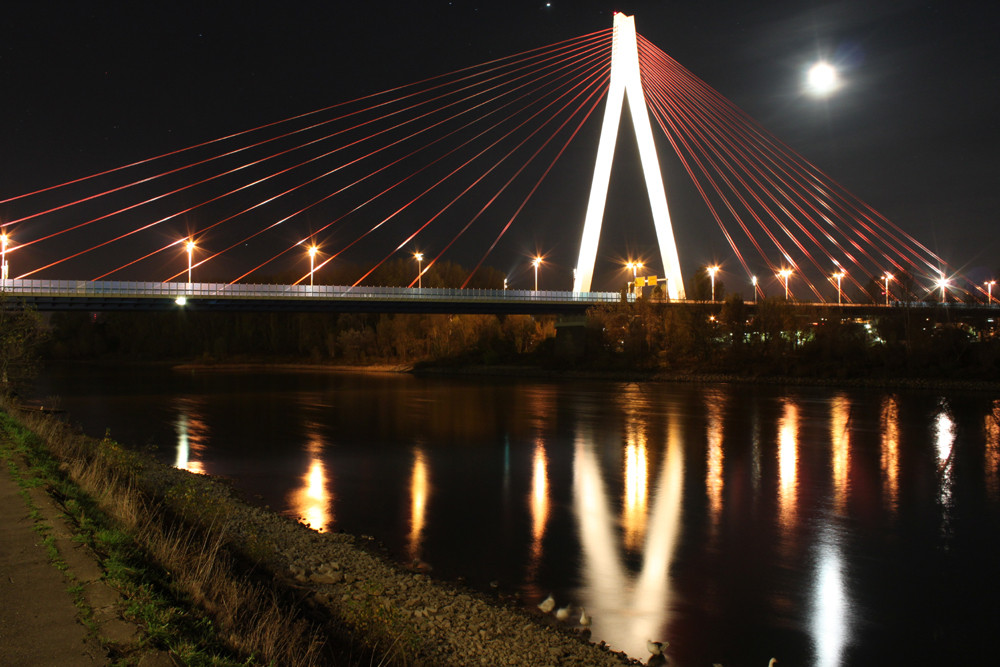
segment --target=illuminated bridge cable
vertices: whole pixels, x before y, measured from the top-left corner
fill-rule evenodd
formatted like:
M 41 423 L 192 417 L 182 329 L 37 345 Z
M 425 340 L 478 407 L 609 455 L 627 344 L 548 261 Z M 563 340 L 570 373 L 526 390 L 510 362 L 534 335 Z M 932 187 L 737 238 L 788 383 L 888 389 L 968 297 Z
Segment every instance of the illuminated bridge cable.
M 389 217 L 393 217 L 409 206 L 470 165 L 539 115 L 565 96 L 565 94 L 540 109 L 513 128 L 492 142 L 403 206 Z M 375 270 L 402 248 L 463 196 L 516 151 L 523 143 L 523 141 L 493 164 L 482 175 L 477 178 L 458 195 L 451 200 L 436 214 L 405 239 L 385 257 L 377 263 L 356 281 L 353 286 L 357 286 Z M 541 127 L 531 133 L 528 139 L 551 122 L 551 118 L 543 122 Z M 557 113 L 563 111 L 573 102 L 572 98 Z
M 718 105 L 729 113 L 736 114 L 745 120 L 744 126 L 754 128 L 762 149 L 778 156 L 782 160 L 795 165 L 795 168 L 818 187 L 823 187 L 829 190 L 831 195 L 836 194 L 839 205 L 851 219 L 858 216 L 849 214 L 848 208 L 862 215 L 861 222 L 874 222 L 868 212 L 883 220 L 903 238 L 888 230 L 884 226 L 876 224 L 883 233 L 899 244 L 897 251 L 902 257 L 907 253 L 927 264 L 926 256 L 915 250 L 913 246 L 920 249 L 937 262 L 942 261 L 918 242 L 853 195 L 768 132 L 744 112 L 727 100 L 716 91 L 699 80 L 655 47 L 651 46 L 666 61 L 673 63 L 677 70 L 696 83 L 700 89 L 717 101 Z M 932 268 L 934 264 L 930 262 L 927 268 Z M 876 231 L 865 225 L 870 232 Z
M 395 146 L 444 123 L 468 113 L 472 109 L 464 109 L 450 117 L 440 120 L 428 126 L 422 127 L 409 135 L 391 142 L 344 164 L 338 165 L 334 168 L 318 176 L 314 177 L 285 190 L 285 191 L 261 201 L 235 214 L 222 219 L 206 227 L 200 229 L 196 232 L 201 235 L 206 231 L 266 204 L 274 201 L 283 196 L 330 175 L 340 170 L 372 156 L 391 147 Z M 319 203 L 323 202 L 344 191 L 347 187 L 343 187 L 321 198 L 268 226 L 261 230 L 246 237 L 226 248 L 228 250 L 243 243 L 305 211 Z M 96 278 L 99 279 L 132 265 L 157 253 L 176 245 L 171 243 L 160 249 L 118 267 Z M 219 255 L 226 250 L 216 253 L 200 261 L 199 266 Z M 390 130 L 397 129 L 411 122 L 407 120 L 392 126 Z M 384 134 L 387 130 L 384 130 L 363 139 L 369 139 L 380 134 Z M 437 110 L 423 114 L 420 118 L 426 117 L 442 109 Z M 532 90 L 523 94 L 520 99 L 531 94 L 536 91 Z M 398 162 L 415 153 L 411 153 L 394 161 Z M 179 276 L 183 271 L 166 279 L 170 280 Z M 514 90 L 522 88 L 529 84 L 523 83 Z M 531 82 L 537 83 L 539 78 L 531 78 Z M 284 173 L 292 169 L 290 168 L 273 175 Z M 453 106 L 456 102 L 441 108 Z M 296 167 L 301 166 L 306 163 L 299 163 Z M 318 157 L 324 157 L 330 153 L 327 153 Z M 360 143 L 360 140 L 353 143 Z M 294 248 L 295 244 L 289 248 Z
M 578 37 L 514 54 L 425 79 L 395 87 L 286 118 L 185 147 L 71 180 L 0 200 L 0 204 L 4 204 L 118 172 L 207 146 L 219 143 L 266 129 L 305 118 L 334 109 L 361 102 L 438 80 L 492 65 L 521 58 L 540 51 L 547 51 L 570 44 L 598 39 L 610 32 L 609 28 Z M 0 228 L 8 227 L 28 218 L 22 218 L 0 224 Z
M 326 199 L 335 195 L 360 182 L 410 157 L 434 144 L 439 142 L 461 130 L 465 129 L 486 118 L 497 113 L 515 102 L 528 99 L 533 103 L 538 103 L 551 93 L 546 93 L 538 97 L 538 92 L 543 87 L 537 86 L 534 88 L 529 89 L 520 96 L 507 102 L 502 106 L 489 111 L 484 115 L 469 122 L 432 141 L 430 144 L 418 146 L 414 151 L 395 160 L 366 175 L 360 179 L 334 192 L 320 200 Z M 243 278 L 273 261 L 300 245 L 301 241 L 292 244 L 279 252 L 236 279 L 235 282 Z M 375 198 L 371 198 L 361 205 L 350 210 L 348 214 L 355 212 L 365 204 L 369 203 L 379 196 L 393 189 L 432 164 L 434 162 L 425 164 L 415 172 L 412 173 L 380 193 Z M 497 127 L 508 119 L 504 118 L 499 122 L 487 128 L 474 137 L 473 139 L 482 136 L 491 130 Z M 314 237 L 345 216 L 342 216 L 336 220 L 321 227 L 312 234 Z M 227 250 L 260 234 L 262 232 L 258 232 L 248 237 L 247 237 L 227 248 Z M 462 110 L 462 112 L 440 122 L 435 124 L 436 125 L 455 118 L 467 112 Z M 290 216 L 287 217 L 268 227 L 269 228 L 287 220 Z M 335 254 L 320 264 L 320 268 L 337 254 Z M 309 278 L 307 274 L 294 283 L 297 284 L 303 280 Z M 538 83 L 541 79 L 534 77 L 531 81 Z M 305 208 L 297 210 L 293 215 L 303 212 Z M 423 129 L 406 138 L 407 139 L 425 130 Z M 454 149 L 441 158 L 443 158 L 458 149 Z M 461 145 L 466 146 L 471 140 L 468 140 Z M 517 88 L 523 88 L 528 84 L 523 84 Z
M 871 259 L 871 254 L 842 228 L 846 225 L 834 226 L 813 193 L 813 189 L 836 190 L 838 186 L 802 160 L 781 156 L 785 164 L 793 163 L 797 174 L 790 184 L 787 169 L 767 155 L 776 151 L 772 146 L 782 144 L 771 138 L 749 117 L 683 68 L 669 65 L 674 61 L 641 39 L 646 87 L 667 89 L 652 104 L 662 113 L 684 116 L 688 134 L 701 135 L 688 145 L 692 150 L 711 151 L 729 172 L 746 174 L 753 186 L 740 176 L 741 187 L 769 212 L 769 216 L 816 266 L 816 260 L 798 240 L 798 236 L 780 219 L 785 218 L 829 260 L 836 261 L 836 257 L 857 261 L 826 228 L 832 228 L 857 250 Z M 890 241 L 887 245 L 890 251 L 888 260 L 898 267 L 901 260 L 916 267 L 908 252 L 914 254 L 913 248 L 905 244 L 901 248 Z M 722 222 L 706 197 L 703 188 L 698 187 L 733 249 L 745 264 L 733 239 L 723 228 Z M 745 143 L 735 137 L 745 135 L 748 142 L 764 144 L 761 150 L 748 150 Z M 696 185 L 698 180 L 684 159 L 683 151 L 671 140 Z M 781 212 L 780 217 L 761 201 L 761 196 L 771 201 Z M 803 208 L 811 209 L 828 224 L 823 226 Z M 807 225 L 811 225 L 836 251 L 819 240 Z M 809 181 L 819 184 L 810 188 Z M 744 225 L 744 232 L 753 241 Z M 874 249 L 870 240 L 864 242 Z M 916 253 L 917 259 L 927 260 Z M 832 212 L 827 204 L 825 210 Z
M 549 136 L 498 190 L 487 201 L 482 207 L 427 265 L 428 269 L 441 258 L 460 236 L 465 233 L 496 200 L 522 173 L 565 127 L 575 116 L 584 105 L 600 92 L 596 85 L 589 85 L 579 92 L 574 100 L 589 89 L 590 93 L 580 104 Z M 544 179 L 551 168 L 551 164 L 536 181 L 521 206 L 521 209 Z M 481 262 L 469 273 L 461 287 L 464 288 L 480 266 Z M 556 160 L 560 156 L 568 143 L 577 133 L 574 131 L 557 155 Z M 408 286 L 412 288 L 418 279 L 414 279 Z M 589 110 L 584 116 L 584 121 L 590 114 Z
M 96 244 L 90 248 L 83 250 L 27 273 L 20 277 L 25 277 L 43 269 L 56 265 L 62 262 L 79 256 L 85 253 L 149 228 L 155 225 L 192 211 L 199 207 L 244 190 L 297 167 L 327 156 L 344 149 L 345 146 L 340 146 L 319 156 L 303 161 L 292 167 L 284 169 L 229 191 L 223 195 L 217 196 L 158 220 L 154 223 L 144 226 L 105 242 Z M 33 241 L 26 242 L 20 245 L 29 245 L 110 217 L 114 215 L 163 198 L 189 188 L 232 173 L 262 162 L 277 155 L 281 155 L 321 141 L 333 135 L 328 136 L 282 151 L 274 156 L 269 156 L 204 179 L 200 181 L 132 205 L 83 223 L 78 224 Z M 366 137 L 346 145 L 352 146 L 368 138 Z M 429 102 L 425 101 L 418 105 L 411 105 L 408 110 Z M 174 244 L 168 244 L 164 249 L 171 247 Z M 353 129 L 361 125 L 357 125 L 349 129 Z M 336 133 L 341 134 L 343 130 Z M 372 121 L 361 124 L 364 125 Z M 383 130 L 380 135 L 387 130 Z
M 476 273 L 510 227 L 561 156 L 569 144 L 576 136 L 580 129 L 591 116 L 594 110 L 606 94 L 607 87 L 594 91 L 598 94 L 592 94 L 593 103 L 580 120 L 576 127 L 531 189 L 481 258 L 469 273 L 461 287 L 465 288 Z
M 314 237 L 345 217 L 357 211 L 374 200 L 386 194 L 414 176 L 479 138 L 483 137 L 509 120 L 507 117 L 481 131 L 475 136 L 428 163 L 423 164 L 417 171 L 408 175 L 369 199 L 356 206 L 345 214 L 318 229 L 313 233 Z M 316 268 L 320 269 L 355 244 L 387 222 L 394 216 L 389 216 L 338 251 L 330 255 Z M 487 116 L 497 112 L 515 101 L 528 99 L 530 102 L 529 106 L 540 103 L 550 94 L 558 93 L 559 88 L 554 88 L 553 91 L 540 96 L 535 96 L 536 91 L 530 90 L 500 108 L 489 112 Z M 294 244 L 266 260 L 236 280 L 240 280 L 294 248 L 298 244 Z M 470 126 L 475 123 L 471 122 L 459 129 Z M 295 283 L 307 278 L 308 274 Z M 577 75 L 578 80 L 582 75 Z

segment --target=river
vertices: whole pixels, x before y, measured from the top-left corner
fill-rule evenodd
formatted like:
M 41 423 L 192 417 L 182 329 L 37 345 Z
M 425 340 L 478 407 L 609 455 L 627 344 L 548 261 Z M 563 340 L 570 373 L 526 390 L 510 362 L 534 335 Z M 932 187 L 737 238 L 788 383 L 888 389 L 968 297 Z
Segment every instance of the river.
M 1000 394 L 974 391 L 871 390 L 716 384 L 685 384 L 507 378 L 433 378 L 396 374 L 277 371 L 174 371 L 153 366 L 66 366 L 50 366 L 38 380 L 37 395 L 53 398 L 88 433 L 153 451 L 161 460 L 193 472 L 226 476 L 255 501 L 309 523 L 313 528 L 372 535 L 402 562 L 429 566 L 437 578 L 462 578 L 475 589 L 519 592 L 529 608 L 549 595 L 592 616 L 592 639 L 646 660 L 646 639 L 669 641 L 670 665 L 764 665 L 773 656 L 783 665 L 955 664 L 995 659 L 993 639 L 1000 615 Z

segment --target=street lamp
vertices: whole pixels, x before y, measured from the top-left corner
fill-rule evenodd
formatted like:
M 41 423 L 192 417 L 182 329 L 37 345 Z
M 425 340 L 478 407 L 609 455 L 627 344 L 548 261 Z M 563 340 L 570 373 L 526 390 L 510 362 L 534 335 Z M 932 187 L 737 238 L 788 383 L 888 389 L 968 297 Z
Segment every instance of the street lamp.
M 711 281 L 711 299 L 714 303 L 715 299 L 715 274 L 719 271 L 719 267 L 717 266 L 711 266 L 706 269 L 710 277 Z
M 414 253 L 414 257 L 418 263 L 418 288 L 422 288 L 422 268 L 423 253 L 418 252 Z
M 632 285 L 633 293 L 636 293 L 637 271 L 643 267 L 643 264 L 640 262 L 636 262 L 630 261 L 626 263 L 626 269 L 633 271 L 633 281 Z
M 937 286 L 941 288 L 941 302 L 946 304 L 946 289 L 950 281 L 943 275 L 941 275 L 937 282 Z
M 751 278 L 752 282 L 754 299 L 754 304 L 758 303 L 757 302 L 758 292 L 757 284 L 758 286 L 758 279 L 754 274 Z
M 188 272 L 187 283 L 190 285 L 192 281 L 192 262 L 193 252 L 196 245 L 194 241 L 189 238 L 185 245 L 188 257 Z
M 542 261 L 542 258 L 537 256 L 532 260 L 532 264 L 534 268 L 534 291 L 538 292 L 538 268 Z
M 840 271 L 833 274 L 833 277 L 837 280 L 838 298 L 838 306 L 842 306 L 842 279 L 845 275 L 846 272 Z
M 782 269 L 778 275 L 784 278 L 785 300 L 787 301 L 789 297 L 789 290 L 788 279 L 792 272 L 790 269 Z
M 890 273 L 886 272 L 883 278 L 885 282 L 885 305 L 889 306 L 890 293 L 889 290 L 889 281 L 894 278 Z
M 0 279 L 7 280 L 9 275 L 8 266 L 6 258 L 6 254 L 9 238 L 6 233 L 0 233 L 0 259 Z
M 308 247 L 308 253 L 310 260 L 310 287 L 312 287 L 314 283 L 314 273 L 315 267 L 314 263 L 317 252 L 317 246 L 314 244 Z
M 995 280 L 991 280 L 984 283 L 987 287 L 988 297 L 988 305 L 991 305 L 992 301 L 991 291 L 996 282 Z

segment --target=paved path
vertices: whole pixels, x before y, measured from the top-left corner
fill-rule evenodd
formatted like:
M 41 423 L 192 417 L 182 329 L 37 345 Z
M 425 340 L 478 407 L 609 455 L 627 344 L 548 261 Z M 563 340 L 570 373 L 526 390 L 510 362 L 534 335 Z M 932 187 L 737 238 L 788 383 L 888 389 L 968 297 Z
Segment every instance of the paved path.
M 78 612 L 68 588 L 73 582 L 51 563 L 41 534 L 32 528 L 36 522 L 29 515 L 29 509 L 12 477 L 6 461 L 0 460 L 0 665 L 38 666 L 71 665 L 107 665 L 104 651 L 97 641 L 88 637 L 86 628 L 77 620 Z M 30 489 L 31 499 L 53 527 L 57 542 L 68 541 L 68 533 L 63 523 L 52 523 L 55 508 L 51 500 L 41 489 Z

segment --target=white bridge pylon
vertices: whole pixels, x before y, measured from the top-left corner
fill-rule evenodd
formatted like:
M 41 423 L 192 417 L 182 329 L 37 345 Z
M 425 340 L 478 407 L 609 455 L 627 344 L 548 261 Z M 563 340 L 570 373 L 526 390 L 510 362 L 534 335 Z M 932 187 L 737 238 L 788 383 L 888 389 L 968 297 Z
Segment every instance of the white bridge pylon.
M 670 299 L 685 299 L 685 292 L 662 179 L 641 84 L 634 17 L 615 12 L 614 20 L 609 91 L 579 254 L 573 288 L 573 292 L 589 292 L 591 288 L 599 240 L 605 209 L 611 169 L 625 95 L 627 93 L 655 229 L 667 283 L 667 293 Z

